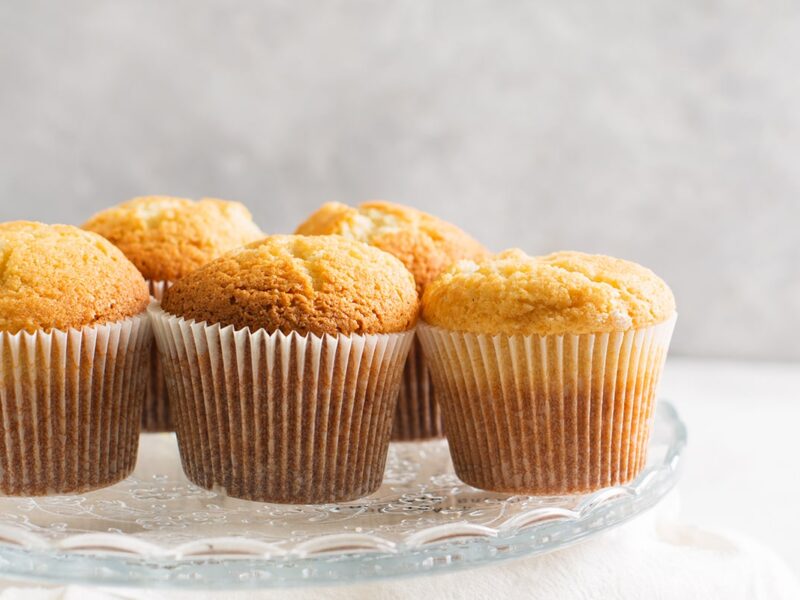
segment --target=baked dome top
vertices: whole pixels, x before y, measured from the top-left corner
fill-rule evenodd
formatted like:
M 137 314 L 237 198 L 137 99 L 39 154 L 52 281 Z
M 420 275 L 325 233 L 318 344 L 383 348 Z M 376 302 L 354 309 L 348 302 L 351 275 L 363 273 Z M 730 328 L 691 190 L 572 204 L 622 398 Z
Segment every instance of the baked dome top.
M 296 234 L 311 235 L 339 235 L 371 244 L 398 257 L 414 276 L 418 291 L 421 295 L 426 285 L 457 260 L 483 258 L 488 254 L 484 246 L 456 226 L 436 217 L 416 209 L 398 204 L 382 201 L 369 201 L 355 208 L 339 203 L 326 203 L 297 228 Z
M 99 212 L 83 224 L 83 228 L 102 235 L 122 250 L 148 280 L 174 281 L 228 251 L 264 236 L 245 206 L 237 202 L 206 198 L 199 201 L 165 196 L 147 196 L 136 198 Z
M 99 235 L 68 225 L 47 225 L 35 222 L 18 221 L 0 223 L 0 330 L 10 332 L 74 328 L 122 320 L 142 312 L 149 302 L 148 288 L 142 275 L 120 250 Z
M 423 298 L 423 319 L 429 324 L 455 330 L 477 333 L 516 335 L 576 334 L 621 331 L 649 326 L 666 320 L 675 313 L 675 300 L 667 284 L 647 268 L 626 260 L 577 252 L 557 252 L 543 257 L 532 257 L 517 249 L 505 251 L 481 262 L 461 261 L 429 285 Z
M 165 293 L 161 307 L 168 313 L 197 321 L 275 331 L 322 334 L 360 334 L 401 332 L 413 327 L 417 317 L 419 301 L 412 276 L 397 258 L 372 246 L 338 236 L 273 235 L 226 254 L 181 279 Z

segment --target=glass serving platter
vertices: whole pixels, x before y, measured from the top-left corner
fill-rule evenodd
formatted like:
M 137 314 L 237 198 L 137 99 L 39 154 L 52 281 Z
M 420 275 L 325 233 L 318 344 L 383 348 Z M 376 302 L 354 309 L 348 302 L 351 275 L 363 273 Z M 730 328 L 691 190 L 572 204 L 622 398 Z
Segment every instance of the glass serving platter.
M 117 485 L 82 495 L 29 498 L 0 498 L 0 577 L 16 579 L 111 586 L 179 588 L 246 588 L 315 585 L 442 572 L 558 549 L 621 523 L 655 505 L 676 484 L 687 432 L 672 404 L 663 401 L 658 404 L 646 469 L 632 483 L 580 496 L 530 497 L 491 493 L 472 488 L 455 477 L 445 441 L 392 444 L 383 485 L 375 494 L 355 502 L 310 506 L 266 504 L 233 499 L 192 485 L 182 474 L 174 434 L 146 434 L 141 437 L 139 462 L 133 475 Z

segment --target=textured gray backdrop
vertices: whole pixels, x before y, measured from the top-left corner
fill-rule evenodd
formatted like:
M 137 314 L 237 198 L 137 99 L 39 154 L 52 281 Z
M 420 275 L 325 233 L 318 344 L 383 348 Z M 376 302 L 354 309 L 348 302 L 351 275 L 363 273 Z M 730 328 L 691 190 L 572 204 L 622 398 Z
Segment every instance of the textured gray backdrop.
M 418 1 L 240 2 L 84 2 L 4 2 L 0 8 L 0 218 L 79 223 L 99 208 L 140 194 L 211 195 L 245 201 L 268 232 L 289 231 L 320 202 L 334 199 L 351 203 L 376 196 L 416 205 L 454 221 L 496 249 L 517 245 L 533 253 L 569 248 L 629 257 L 653 268 L 673 285 L 681 312 L 674 349 L 681 354 L 800 359 L 800 68 L 800 4 L 779 1 L 563 2 Z

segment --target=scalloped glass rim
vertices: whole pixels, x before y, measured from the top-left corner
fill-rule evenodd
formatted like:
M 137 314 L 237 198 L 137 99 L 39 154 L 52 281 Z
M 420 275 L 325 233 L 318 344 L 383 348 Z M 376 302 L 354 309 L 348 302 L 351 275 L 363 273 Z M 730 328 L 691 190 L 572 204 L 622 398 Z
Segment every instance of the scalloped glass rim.
M 448 458 L 443 468 L 444 442 L 393 444 L 385 484 L 376 494 L 360 502 L 318 507 L 293 507 L 220 499 L 216 494 L 191 487 L 202 501 L 215 500 L 223 506 L 211 515 L 225 528 L 247 523 L 249 509 L 256 513 L 265 511 L 281 523 L 316 514 L 329 531 L 302 531 L 290 539 L 276 541 L 257 534 L 203 536 L 205 521 L 193 524 L 164 522 L 163 528 L 134 534 L 116 533 L 90 514 L 81 521 L 80 503 L 86 497 L 117 509 L 134 510 L 111 495 L 116 488 L 141 491 L 143 479 L 135 479 L 80 497 L 56 497 L 56 507 L 71 509 L 47 529 L 36 526 L 25 513 L 35 514 L 41 499 L 0 499 L 0 576 L 15 579 L 131 587 L 224 589 L 320 585 L 444 572 L 558 549 L 620 524 L 654 506 L 677 482 L 681 458 L 687 440 L 686 429 L 671 403 L 659 401 L 646 469 L 632 483 L 580 496 L 537 498 L 485 493 L 454 480 Z M 404 459 L 418 455 L 440 470 L 421 482 L 407 480 L 421 466 Z M 182 489 L 168 486 L 174 481 L 154 474 L 162 488 L 146 480 L 151 489 Z M 153 519 L 160 519 L 161 498 L 156 490 Z M 328 519 L 328 515 L 348 513 L 342 520 Z M 24 508 L 7 509 L 16 501 Z M 140 464 L 136 471 L 152 469 Z M 356 525 L 367 523 L 371 529 Z

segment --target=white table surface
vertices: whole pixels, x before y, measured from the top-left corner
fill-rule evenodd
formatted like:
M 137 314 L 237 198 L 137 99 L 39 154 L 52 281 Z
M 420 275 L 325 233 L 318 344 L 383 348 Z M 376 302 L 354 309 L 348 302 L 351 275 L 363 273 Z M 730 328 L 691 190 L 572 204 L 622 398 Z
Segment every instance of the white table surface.
M 741 531 L 771 547 L 787 561 L 795 573 L 800 575 L 800 513 L 797 508 L 800 495 L 800 363 L 789 364 L 698 360 L 669 358 L 659 394 L 673 402 L 686 422 L 689 433 L 689 444 L 679 489 L 682 501 L 682 519 L 706 528 Z

